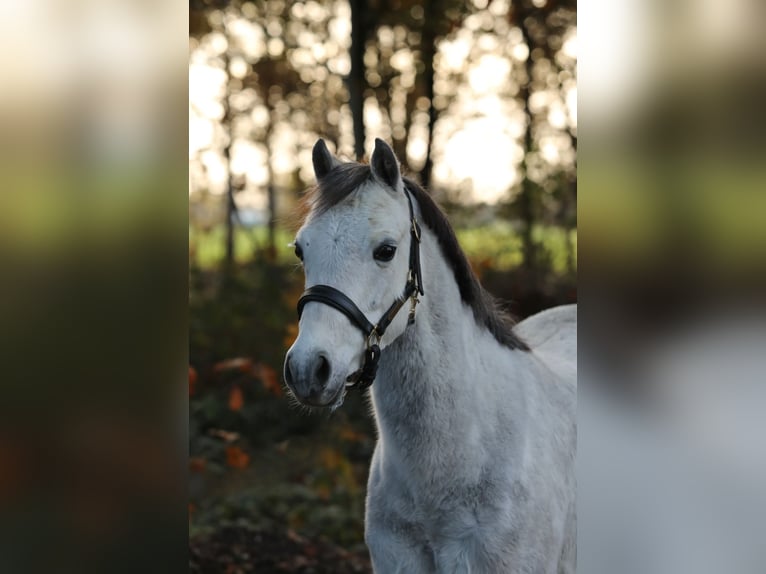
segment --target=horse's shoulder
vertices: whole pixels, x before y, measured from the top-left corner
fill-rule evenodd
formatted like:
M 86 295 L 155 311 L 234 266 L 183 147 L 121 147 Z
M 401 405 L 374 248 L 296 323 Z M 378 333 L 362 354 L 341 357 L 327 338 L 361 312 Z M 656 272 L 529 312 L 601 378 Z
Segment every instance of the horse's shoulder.
M 577 313 L 577 304 L 559 306 L 547 309 L 529 317 L 518 324 L 515 328 L 516 333 L 529 345 L 532 350 L 558 355 L 562 359 L 576 363 Z

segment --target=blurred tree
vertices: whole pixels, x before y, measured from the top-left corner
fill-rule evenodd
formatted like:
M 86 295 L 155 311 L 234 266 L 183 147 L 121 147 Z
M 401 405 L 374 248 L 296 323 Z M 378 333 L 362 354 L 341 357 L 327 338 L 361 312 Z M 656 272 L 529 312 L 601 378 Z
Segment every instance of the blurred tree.
M 213 130 L 223 130 L 217 150 L 229 164 L 228 222 L 244 198 L 258 190 L 268 210 L 269 250 L 272 254 L 277 216 L 277 198 L 287 198 L 278 188 L 298 192 L 310 179 L 310 148 L 317 136 L 325 137 L 341 155 L 363 156 L 370 136 L 388 139 L 407 171 L 419 173 L 421 182 L 461 203 L 468 198 L 461 191 L 477 192 L 476 179 L 452 168 L 468 160 L 453 154 L 448 166 L 447 147 L 478 119 L 485 118 L 490 130 L 501 130 L 503 140 L 517 146 L 510 156 L 492 158 L 497 163 L 510 166 L 504 171 L 518 176 L 508 184 L 502 215 L 520 221 L 525 264 L 530 271 L 545 265 L 532 232 L 537 222 L 575 227 L 576 182 L 574 157 L 577 145 L 576 122 L 570 111 L 576 78 L 575 53 L 564 45 L 576 34 L 576 0 L 490 0 L 417 2 L 413 0 L 271 0 L 190 0 L 190 33 L 197 45 L 225 45 L 222 50 L 209 49 L 212 65 L 222 67 L 227 77 L 224 118 Z M 475 141 L 470 145 L 486 147 L 486 158 L 497 152 L 490 141 Z M 263 175 L 253 176 L 252 162 L 264 165 Z M 251 151 L 245 166 L 242 149 Z M 491 84 L 490 93 L 477 84 Z
M 227 84 L 226 92 L 223 98 L 223 125 L 228 128 L 227 138 L 224 146 L 223 153 L 227 169 L 226 185 L 226 189 L 225 250 L 225 268 L 228 274 L 232 269 L 234 261 L 234 230 L 236 214 L 235 187 L 231 167 L 231 147 L 233 139 L 231 129 L 231 120 L 230 89 Z M 224 67 L 228 70 L 230 61 L 228 53 L 223 54 Z
M 543 216 L 539 212 L 541 200 L 542 182 L 536 181 L 530 176 L 529 162 L 539 145 L 535 140 L 535 121 L 531 98 L 535 92 L 545 90 L 550 86 L 549 78 L 560 88 L 562 66 L 555 66 L 557 55 L 561 48 L 565 35 L 576 22 L 576 0 L 518 0 L 513 2 L 508 13 L 509 21 L 519 27 L 528 50 L 524 65 L 526 81 L 521 84 L 520 97 L 524 105 L 524 113 L 526 117 L 526 127 L 524 135 L 524 155 L 521 163 L 523 176 L 520 195 L 518 200 L 519 208 L 524 225 L 522 235 L 524 259 L 524 266 L 532 273 L 538 272 L 540 265 L 537 246 L 532 235 L 533 225 Z M 551 71 L 535 83 L 535 65 L 542 67 L 551 66 Z M 568 132 L 572 145 L 576 150 L 576 135 L 570 128 Z M 564 186 L 564 190 L 570 190 L 569 186 Z
M 354 142 L 354 154 L 357 161 L 365 155 L 365 131 L 363 113 L 364 93 L 367 86 L 365 75 L 365 68 L 364 57 L 366 45 L 370 32 L 372 20 L 365 8 L 368 3 L 364 0 L 349 0 L 351 11 L 351 33 L 350 60 L 351 65 L 350 72 L 347 78 L 347 83 L 349 94 L 349 103 L 352 115 Z
M 351 55 L 351 72 L 348 79 L 350 104 L 353 118 L 355 150 L 357 158 L 363 157 L 366 134 L 363 117 L 364 98 L 367 91 L 376 98 L 393 125 L 396 114 L 392 108 L 397 100 L 405 102 L 404 113 L 400 115 L 399 126 L 392 125 L 391 139 L 397 156 L 406 164 L 409 129 L 418 97 L 425 97 L 428 106 L 427 145 L 424 164 L 420 171 L 421 182 L 426 186 L 430 183 L 432 164 L 431 154 L 434 126 L 438 117 L 438 110 L 434 104 L 434 61 L 438 48 L 438 41 L 460 24 L 462 20 L 472 9 L 471 4 L 454 0 L 435 0 L 425 3 L 412 0 L 377 0 L 369 2 L 350 0 L 352 26 Z M 416 81 L 402 81 L 402 64 L 394 65 L 391 60 L 408 53 L 412 55 Z M 393 34 L 392 42 L 381 42 L 378 33 L 381 29 L 399 31 Z M 373 72 L 374 86 L 367 82 L 368 68 L 365 64 L 365 55 L 368 51 Z
M 223 110 L 220 126 L 223 131 L 221 151 L 227 171 L 226 261 L 230 262 L 233 256 L 233 227 L 237 212 L 237 195 L 246 188 L 257 187 L 264 190 L 268 215 L 267 254 L 273 258 L 277 215 L 277 189 L 280 185 L 279 175 L 274 169 L 274 163 L 288 159 L 274 150 L 276 140 L 283 155 L 286 130 L 299 131 L 302 141 L 294 142 L 296 158 L 306 142 L 320 134 L 337 142 L 338 120 L 330 121 L 334 114 L 337 119 L 340 106 L 345 98 L 337 77 L 327 73 L 327 50 L 316 48 L 322 46 L 333 15 L 331 10 L 317 3 L 274 1 L 247 2 L 236 0 L 190 0 L 190 34 L 202 41 L 212 37 L 225 46 L 211 64 L 220 66 L 227 74 L 222 100 Z M 263 149 L 265 176 L 260 184 L 247 181 L 247 166 L 235 166 L 232 149 L 246 147 Z M 282 181 L 292 190 L 295 186 L 293 180 Z M 234 178 L 235 169 L 246 173 Z M 297 173 L 294 179 L 303 179 Z
M 380 0 L 371 4 L 375 7 L 374 24 L 367 29 L 378 34 L 378 42 L 370 48 L 375 51 L 375 57 L 369 59 L 376 63 L 373 77 L 376 78 L 373 94 L 387 114 L 391 127 L 391 139 L 398 156 L 407 164 L 411 129 L 414 115 L 423 111 L 427 117 L 424 136 L 426 147 L 422 165 L 418 171 L 423 185 L 428 186 L 431 180 L 433 140 L 434 128 L 442 108 L 435 106 L 435 60 L 439 50 L 439 43 L 450 32 L 460 28 L 464 19 L 477 9 L 472 3 L 453 0 L 434 0 L 426 3 L 410 0 Z

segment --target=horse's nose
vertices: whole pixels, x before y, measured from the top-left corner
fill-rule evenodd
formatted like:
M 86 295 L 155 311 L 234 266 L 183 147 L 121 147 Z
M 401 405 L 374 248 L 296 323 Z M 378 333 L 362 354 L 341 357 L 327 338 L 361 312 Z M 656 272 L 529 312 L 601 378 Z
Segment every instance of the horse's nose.
M 318 353 L 314 362 L 314 366 L 313 370 L 314 380 L 321 388 L 325 387 L 329 379 L 331 370 L 329 361 L 324 353 Z
M 304 361 L 288 352 L 285 363 L 284 372 L 285 379 L 289 387 L 302 399 L 312 402 L 318 400 L 330 379 L 332 369 L 327 354 L 322 351 L 311 353 Z

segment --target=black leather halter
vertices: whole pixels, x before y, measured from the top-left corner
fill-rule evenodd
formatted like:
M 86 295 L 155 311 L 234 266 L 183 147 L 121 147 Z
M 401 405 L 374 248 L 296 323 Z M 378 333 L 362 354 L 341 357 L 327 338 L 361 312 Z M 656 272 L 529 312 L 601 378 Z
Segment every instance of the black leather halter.
M 363 332 L 366 340 L 366 348 L 361 368 L 347 377 L 346 389 L 357 388 L 361 390 L 368 388 L 374 382 L 381 353 L 379 343 L 386 330 L 409 298 L 411 303 L 408 321 L 408 326 L 414 322 L 416 305 L 419 301 L 418 294 L 423 295 L 419 246 L 421 239 L 421 229 L 415 218 L 412 202 L 409 192 L 405 189 L 404 193 L 408 201 L 411 225 L 410 229 L 411 237 L 408 275 L 403 293 L 394 302 L 382 316 L 376 324 L 372 324 L 352 300 L 336 288 L 325 285 L 316 285 L 306 289 L 298 301 L 297 309 L 300 320 L 303 309 L 308 302 L 315 301 L 328 305 L 340 311 Z

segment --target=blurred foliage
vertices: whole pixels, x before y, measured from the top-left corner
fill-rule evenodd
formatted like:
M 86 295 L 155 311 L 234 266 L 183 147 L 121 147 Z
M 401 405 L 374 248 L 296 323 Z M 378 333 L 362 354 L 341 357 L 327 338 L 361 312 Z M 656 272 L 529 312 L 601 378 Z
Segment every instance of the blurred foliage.
M 190 534 L 194 552 L 193 567 L 199 569 L 210 560 L 217 543 L 236 553 L 223 539 L 254 540 L 261 536 L 281 537 L 281 544 L 297 544 L 289 537 L 304 537 L 339 559 L 337 552 L 350 552 L 364 565 L 363 524 L 365 489 L 369 462 L 376 435 L 365 396 L 350 393 L 341 409 L 331 415 L 297 406 L 282 385 L 281 367 L 285 352 L 298 332 L 295 305 L 304 284 L 299 266 L 279 260 L 295 257 L 286 246 L 276 262 L 260 256 L 221 274 L 220 267 L 202 268 L 192 263 L 190 283 L 190 354 L 192 362 L 189 373 L 190 461 Z M 461 238 L 469 253 L 480 253 L 484 259 L 473 259 L 474 268 L 491 291 L 516 303 L 512 310 L 519 315 L 575 298 L 573 274 L 551 272 L 531 290 L 525 287 L 529 281 L 507 247 L 514 244 L 514 229 L 499 224 L 494 228 L 462 231 Z M 564 238 L 559 229 L 537 228 L 543 244 L 550 244 L 562 258 Z M 258 552 L 271 552 L 260 545 Z M 289 571 L 304 571 L 300 565 Z M 560 261 L 550 269 L 566 265 Z
M 374 431 L 362 396 L 349 396 L 343 409 L 331 417 L 324 414 L 310 415 L 285 395 L 280 371 L 284 353 L 298 330 L 295 303 L 302 288 L 302 276 L 293 265 L 280 265 L 260 258 L 238 267 L 228 275 L 192 266 L 190 285 L 190 340 L 189 401 L 190 533 L 193 550 L 192 569 L 211 568 L 211 549 L 222 536 L 243 536 L 250 541 L 266 532 L 277 548 L 281 544 L 296 546 L 299 532 L 317 545 L 319 555 L 345 551 L 356 548 L 360 568 L 369 567 L 363 545 L 364 488 L 368 462 L 374 443 Z M 303 571 L 300 563 L 292 571 Z
M 481 227 L 456 230 L 461 245 L 476 271 L 480 276 L 483 269 L 493 269 L 499 271 L 509 271 L 520 267 L 523 262 L 522 243 L 517 228 L 506 222 L 498 221 L 493 224 Z M 535 225 L 532 232 L 536 243 L 541 247 L 542 256 L 547 259 L 546 267 L 552 274 L 562 276 L 573 276 L 576 268 L 577 231 L 573 230 L 568 231 L 562 227 Z
M 206 230 L 193 227 L 189 229 L 189 254 L 192 264 L 208 270 L 219 268 L 223 263 L 225 256 L 225 229 L 222 224 Z M 261 227 L 248 229 L 237 226 L 234 231 L 235 236 L 234 247 L 235 245 L 234 258 L 235 262 L 243 264 L 257 258 L 270 256 L 270 249 L 268 243 L 268 229 Z M 294 253 L 294 248 L 290 246 L 294 238 L 294 233 L 277 227 L 274 254 L 276 262 L 286 265 L 297 263 Z M 295 272 L 301 275 L 302 269 L 296 268 Z
M 390 141 L 405 170 L 417 175 L 438 198 L 459 208 L 467 203 L 482 203 L 498 218 L 520 222 L 528 267 L 537 264 L 531 227 L 540 223 L 572 228 L 576 225 L 576 3 L 571 0 L 532 1 L 478 0 L 464 3 L 440 0 L 423 4 L 406 0 L 379 0 L 367 2 L 280 0 L 276 2 L 236 0 L 190 0 L 190 217 L 193 227 L 211 228 L 223 221 L 232 226 L 240 214 L 269 224 L 271 249 L 279 242 L 274 233 L 275 223 L 292 212 L 301 190 L 313 180 L 309 150 L 319 136 L 326 139 L 331 149 L 346 159 L 360 157 L 376 136 Z M 227 254 L 236 260 L 236 248 L 228 241 Z
M 509 271 L 523 264 L 523 252 L 518 227 L 506 221 L 497 220 L 483 225 L 456 229 L 456 233 L 462 247 L 478 274 L 483 269 L 490 268 L 502 271 Z M 534 241 L 540 246 L 541 256 L 547 258 L 546 266 L 556 275 L 575 274 L 577 258 L 577 231 L 550 225 L 534 225 L 533 230 Z M 222 225 L 207 231 L 190 230 L 190 260 L 202 269 L 213 270 L 221 267 L 224 260 L 224 229 Z M 236 228 L 235 233 L 235 261 L 245 263 L 267 252 L 265 245 L 267 230 L 263 228 L 248 229 Z M 278 228 L 275 256 L 275 261 L 287 267 L 293 267 L 293 273 L 302 279 L 302 271 L 295 258 L 292 242 L 294 233 Z

